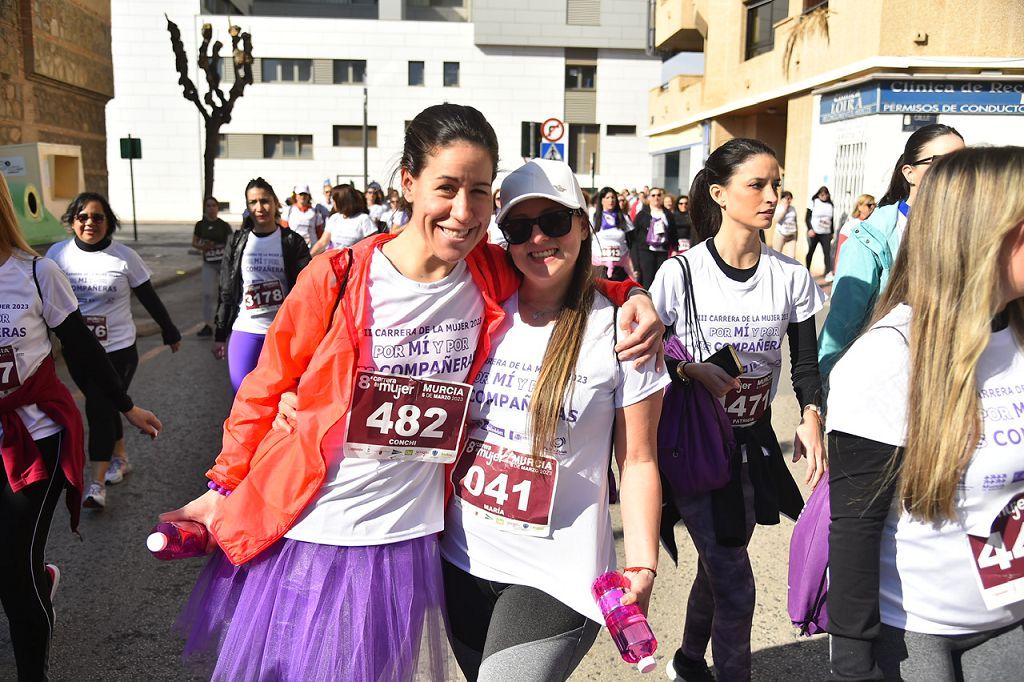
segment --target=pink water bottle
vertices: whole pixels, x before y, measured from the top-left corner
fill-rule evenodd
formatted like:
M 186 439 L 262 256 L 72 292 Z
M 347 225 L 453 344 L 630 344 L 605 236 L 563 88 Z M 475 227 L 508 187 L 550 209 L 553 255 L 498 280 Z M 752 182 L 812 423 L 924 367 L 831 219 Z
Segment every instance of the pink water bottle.
M 630 590 L 630 584 L 627 578 L 618 572 L 607 572 L 596 579 L 592 587 L 592 592 L 601 610 L 610 633 L 623 659 L 628 663 L 635 664 L 641 673 L 647 673 L 653 670 L 656 665 L 654 654 L 657 648 L 657 641 L 645 617 L 637 604 L 623 605 L 619 602 Z
M 190 521 L 159 522 L 147 538 L 146 545 L 156 558 L 162 560 L 169 560 L 195 557 L 205 555 L 209 535 L 205 526 L 199 523 Z

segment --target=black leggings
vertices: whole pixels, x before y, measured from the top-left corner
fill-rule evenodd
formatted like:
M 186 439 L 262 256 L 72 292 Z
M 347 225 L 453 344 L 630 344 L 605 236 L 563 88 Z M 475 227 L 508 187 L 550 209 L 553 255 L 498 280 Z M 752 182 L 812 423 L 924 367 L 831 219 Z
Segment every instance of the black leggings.
M 568 679 L 595 641 L 601 626 L 546 593 L 531 587 L 499 583 L 478 578 L 445 561 L 443 565 L 447 609 L 453 650 L 462 671 L 470 682 L 485 680 L 508 682 L 560 682 Z
M 123 427 L 121 413 L 105 393 L 104 388 L 92 378 L 86 368 L 67 363 L 69 372 L 76 385 L 85 397 L 85 412 L 89 430 L 88 451 L 90 462 L 107 462 L 111 460 L 115 443 L 123 437 Z M 108 358 L 127 391 L 138 365 L 137 345 L 133 344 L 126 348 L 107 353 Z
M 820 245 L 822 249 L 826 273 L 831 272 L 832 270 L 831 234 L 819 234 L 815 233 L 813 237 L 808 236 L 808 252 L 806 258 L 806 267 L 810 269 L 813 256 L 817 246 Z
M 650 289 L 658 270 L 667 259 L 667 252 L 658 252 L 652 251 L 643 244 L 636 251 L 637 260 L 634 263 L 634 268 L 640 272 L 641 284 L 646 290 Z
M 51 585 L 43 564 L 46 541 L 55 508 L 66 485 L 66 479 L 58 461 L 62 432 L 35 442 L 51 475 L 49 479 L 26 486 L 16 493 L 12 491 L 4 466 L 0 468 L 2 483 L 0 490 L 0 546 L 0 599 L 9 622 L 10 633 L 20 680 L 47 680 L 49 647 L 54 621 L 50 595 Z

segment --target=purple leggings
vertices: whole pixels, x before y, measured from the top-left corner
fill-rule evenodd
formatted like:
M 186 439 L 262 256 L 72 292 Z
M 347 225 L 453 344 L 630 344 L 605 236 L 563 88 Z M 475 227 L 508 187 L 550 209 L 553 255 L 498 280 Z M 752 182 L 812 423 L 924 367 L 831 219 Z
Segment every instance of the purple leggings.
M 255 368 L 265 340 L 265 335 L 233 330 L 230 335 L 227 350 L 227 358 L 231 383 L 233 388 L 236 393 L 243 379 Z

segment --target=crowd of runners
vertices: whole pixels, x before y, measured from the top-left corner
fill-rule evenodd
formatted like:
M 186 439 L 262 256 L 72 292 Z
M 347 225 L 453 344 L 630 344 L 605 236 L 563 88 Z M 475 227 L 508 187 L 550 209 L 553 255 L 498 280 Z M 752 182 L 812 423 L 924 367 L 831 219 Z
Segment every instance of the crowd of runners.
M 624 601 L 645 610 L 658 593 L 659 536 L 679 518 L 699 556 L 696 576 L 679 618 L 666 671 L 670 680 L 752 680 L 751 635 L 756 589 L 747 546 L 756 526 L 801 517 L 805 502 L 784 458 L 780 436 L 806 464 L 804 482 L 831 505 L 808 507 L 798 527 L 823 514 L 815 540 L 828 570 L 816 578 L 791 569 L 791 584 L 818 579 L 817 601 L 792 619 L 830 634 L 830 660 L 819 676 L 830 680 L 1013 680 L 1024 665 L 1024 532 L 1024 406 L 1024 147 L 968 147 L 955 129 L 934 123 L 913 133 L 894 156 L 891 184 L 880 201 L 862 194 L 841 231 L 827 186 L 815 192 L 804 220 L 809 248 L 805 263 L 783 254 L 800 229 L 774 150 L 757 139 L 732 139 L 712 152 L 686 194 L 602 187 L 589 196 L 565 162 L 531 159 L 496 183 L 500 150 L 491 124 L 473 107 L 445 103 L 427 108 L 409 122 L 394 189 L 324 184 L 317 202 L 305 184 L 284 198 L 261 176 L 247 183 L 241 230 L 219 219 L 217 198 L 207 197 L 191 244 L 202 253 L 202 326 L 235 391 L 221 451 L 210 462 L 208 487 L 161 521 L 198 521 L 210 531 L 210 559 L 175 615 L 187 659 L 206 661 L 213 680 L 447 680 L 459 670 L 469 680 L 567 680 L 598 637 L 603 620 L 589 590 L 597 576 L 618 568 L 632 586 Z M 0 583 L 20 680 L 46 679 L 59 570 L 44 554 L 50 521 L 63 492 L 76 528 L 81 510 L 108 507 L 107 489 L 131 472 L 121 418 L 155 439 L 162 423 L 128 396 L 138 360 L 132 294 L 159 325 L 164 343 L 176 352 L 182 340 L 137 253 L 117 240 L 118 219 L 102 194 L 82 193 L 63 216 L 72 236 L 39 255 L 22 237 L 6 185 L 0 180 L 0 418 L 4 472 L 0 501 L 5 549 Z M 775 432 L 771 407 L 783 378 L 784 347 L 801 418 L 795 434 Z M 84 416 L 56 372 L 51 334 L 84 401 Z M 625 565 L 617 566 L 609 505 L 619 504 Z M 808 269 L 818 246 L 824 255 L 828 296 Z

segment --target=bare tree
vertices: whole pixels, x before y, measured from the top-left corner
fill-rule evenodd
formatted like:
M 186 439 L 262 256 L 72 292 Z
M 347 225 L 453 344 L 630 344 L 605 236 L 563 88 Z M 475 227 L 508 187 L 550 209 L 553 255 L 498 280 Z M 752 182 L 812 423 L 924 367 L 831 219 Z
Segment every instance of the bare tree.
M 204 180 L 204 198 L 213 195 L 214 162 L 218 154 L 220 128 L 231 121 L 231 114 L 236 101 L 243 96 L 244 87 L 253 83 L 252 66 L 253 62 L 251 36 L 234 24 L 229 27 L 232 51 L 231 67 L 235 78 L 226 97 L 221 88 L 221 76 L 217 69 L 221 62 L 220 51 L 224 48 L 220 40 L 211 43 L 213 30 L 211 24 L 207 23 L 202 26 L 202 41 L 197 62 L 200 70 L 205 74 L 208 90 L 202 98 L 188 74 L 188 60 L 184 50 L 178 26 L 165 15 L 179 78 L 178 82 L 183 88 L 183 97 L 187 100 L 193 102 L 203 117 L 205 125 Z

